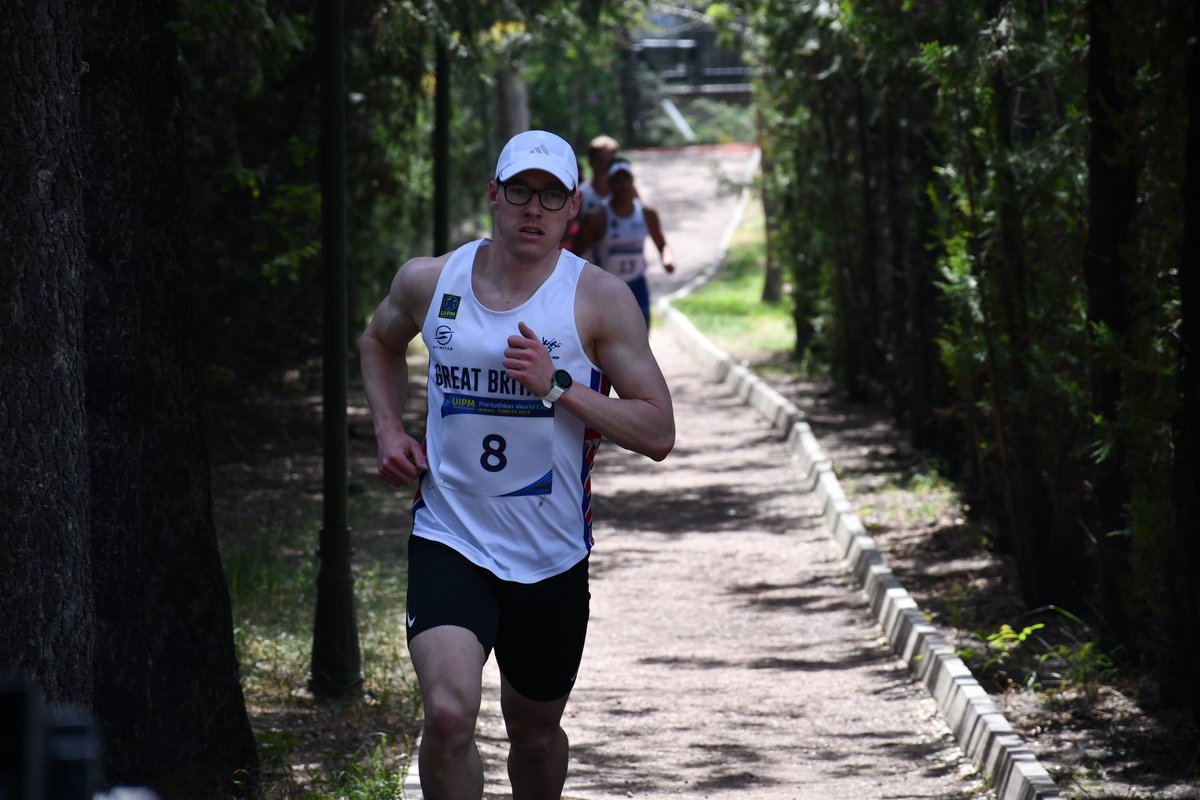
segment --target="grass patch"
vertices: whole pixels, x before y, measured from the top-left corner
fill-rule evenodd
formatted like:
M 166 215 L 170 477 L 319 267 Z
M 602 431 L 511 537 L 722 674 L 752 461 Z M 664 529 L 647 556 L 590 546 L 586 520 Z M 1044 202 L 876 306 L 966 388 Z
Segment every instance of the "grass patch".
M 714 278 L 686 297 L 674 301 L 673 305 L 684 314 L 714 343 L 737 360 L 750 363 L 754 367 L 779 367 L 790 362 L 795 343 L 791 297 L 787 292 L 783 301 L 768 304 L 762 300 L 766 255 L 764 224 L 761 202 L 752 201 L 747 204 L 746 213 L 732 240 L 726 259 Z

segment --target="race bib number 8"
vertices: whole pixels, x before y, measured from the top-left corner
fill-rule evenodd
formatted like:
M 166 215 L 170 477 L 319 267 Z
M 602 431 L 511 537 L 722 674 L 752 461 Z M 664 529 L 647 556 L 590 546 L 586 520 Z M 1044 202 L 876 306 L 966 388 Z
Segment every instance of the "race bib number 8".
M 442 486 L 460 492 L 491 497 L 541 495 L 550 494 L 552 487 L 553 408 L 547 409 L 539 398 L 525 399 L 507 399 L 448 393 L 444 396 L 441 413 L 445 441 L 455 443 L 441 454 L 438 479 Z

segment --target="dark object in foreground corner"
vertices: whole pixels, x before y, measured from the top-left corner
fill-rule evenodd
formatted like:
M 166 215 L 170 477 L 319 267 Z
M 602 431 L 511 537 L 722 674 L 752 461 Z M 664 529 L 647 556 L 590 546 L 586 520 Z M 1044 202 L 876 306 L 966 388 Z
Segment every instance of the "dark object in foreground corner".
M 22 681 L 0 684 L 0 799 L 73 800 L 92 797 L 97 787 L 100 767 L 100 745 L 98 732 L 85 710 L 47 710 L 40 690 L 36 685 Z
M 87 711 L 80 709 L 48 709 L 38 686 L 26 681 L 0 682 L 0 800 L 89 800 L 94 797 L 100 781 L 101 763 L 101 744 L 98 728 Z M 145 800 L 155 797 L 152 792 L 142 792 L 137 796 Z

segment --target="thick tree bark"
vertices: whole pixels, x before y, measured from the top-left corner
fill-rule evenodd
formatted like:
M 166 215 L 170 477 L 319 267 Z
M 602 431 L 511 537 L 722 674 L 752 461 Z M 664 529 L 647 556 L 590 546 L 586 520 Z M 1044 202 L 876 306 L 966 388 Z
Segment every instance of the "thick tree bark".
M 255 745 L 244 707 L 233 646 L 231 614 L 212 523 L 207 456 L 203 440 L 190 280 L 186 263 L 176 44 L 167 27 L 175 12 L 174 0 L 106 0 L 92 3 L 85 37 L 82 130 L 86 132 L 88 266 L 86 280 L 87 409 L 90 427 L 92 557 L 98 635 L 94 658 L 95 710 L 102 723 L 107 777 L 110 781 L 150 785 L 166 796 L 193 797 L 226 793 L 256 767 Z
M 34 4 L 0 3 L 0 226 L 0 437 L 0 617 L 0 677 L 37 682 L 49 701 L 88 705 L 92 698 L 91 658 L 95 615 L 89 586 L 92 570 L 88 539 L 88 484 L 83 355 L 78 322 L 85 306 L 80 284 L 85 257 L 79 128 L 79 71 L 81 63 L 81 17 L 72 1 Z

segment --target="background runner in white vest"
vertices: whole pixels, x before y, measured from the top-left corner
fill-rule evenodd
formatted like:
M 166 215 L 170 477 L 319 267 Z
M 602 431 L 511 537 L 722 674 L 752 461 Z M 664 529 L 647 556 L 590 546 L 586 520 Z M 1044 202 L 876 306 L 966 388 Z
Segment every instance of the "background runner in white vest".
M 648 236 L 658 250 L 663 267 L 670 274 L 675 268 L 673 253 L 665 240 L 657 211 L 641 202 L 637 195 L 631 162 L 619 159 L 609 167 L 609 185 L 611 193 L 608 202 L 589 213 L 583 220 L 575 240 L 576 252 L 582 252 L 590 247 L 596 263 L 607 271 L 624 279 L 635 296 L 648 328 L 650 321 L 650 296 L 646 273 L 645 243 Z
M 484 783 L 474 731 L 482 693 L 482 666 L 494 648 L 502 677 L 501 702 L 511 747 L 508 766 L 514 797 L 559 797 L 565 780 L 569 749 L 560 721 L 581 660 L 589 610 L 587 558 L 591 544 L 590 467 L 601 438 L 661 461 L 674 446 L 675 426 L 669 391 L 643 330 L 638 306 L 622 280 L 558 248 L 568 221 L 579 211 L 578 166 L 570 146 L 555 134 L 529 130 L 512 138 L 502 151 L 487 195 L 494 214 L 494 235 L 441 256 L 412 258 L 400 268 L 361 339 L 362 372 L 378 445 L 380 476 L 398 487 L 420 481 L 409 545 L 408 636 L 425 710 L 418 769 L 426 797 L 481 797 Z M 405 429 L 402 415 L 408 388 L 407 346 L 421 335 L 430 354 L 425 444 Z
M 602 135 L 594 138 L 590 141 L 587 151 L 587 159 L 591 173 L 591 179 L 580 186 L 582 198 L 580 214 L 584 216 L 608 201 L 610 194 L 608 175 L 608 169 L 617 157 L 619 142 L 611 136 Z
M 578 188 L 581 198 L 580 209 L 577 216 L 569 225 L 569 237 L 563 246 L 588 261 L 599 264 L 590 251 L 586 252 L 575 246 L 574 241 L 583 220 L 589 213 L 607 203 L 610 197 L 608 178 L 608 169 L 618 155 L 619 142 L 611 136 L 601 135 L 593 138 L 590 142 L 586 152 L 586 157 L 591 173 L 591 179 L 581 182 Z

